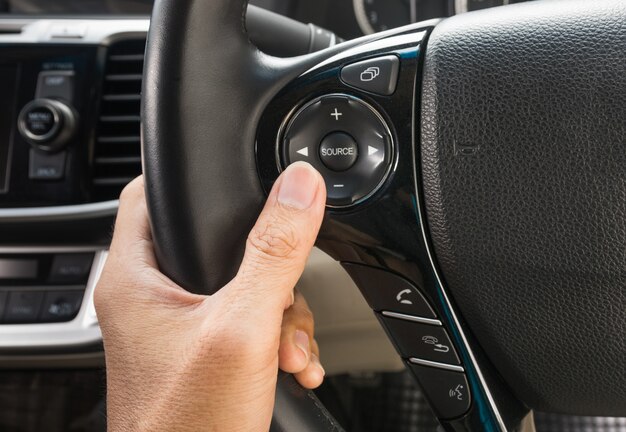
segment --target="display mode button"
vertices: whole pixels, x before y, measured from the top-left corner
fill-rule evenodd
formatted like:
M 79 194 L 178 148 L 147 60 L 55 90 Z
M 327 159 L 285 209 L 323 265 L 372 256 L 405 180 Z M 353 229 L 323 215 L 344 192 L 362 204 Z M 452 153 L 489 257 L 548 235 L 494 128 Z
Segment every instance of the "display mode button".
M 321 142 L 319 151 L 320 153 L 320 158 L 326 167 L 334 171 L 344 171 L 352 167 L 355 163 L 358 157 L 358 147 L 356 142 L 353 137 L 346 133 L 342 132 L 333 132 L 325 137 Z
M 353 87 L 369 92 L 387 96 L 393 94 L 396 88 L 399 74 L 400 64 L 398 57 L 392 55 L 370 59 L 348 65 L 343 68 L 341 72 L 341 79 L 347 84 Z

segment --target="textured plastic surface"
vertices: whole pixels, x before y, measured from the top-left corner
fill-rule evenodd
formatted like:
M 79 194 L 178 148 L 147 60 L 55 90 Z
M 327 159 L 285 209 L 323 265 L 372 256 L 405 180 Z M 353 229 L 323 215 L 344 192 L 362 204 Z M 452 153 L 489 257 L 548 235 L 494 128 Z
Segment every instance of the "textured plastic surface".
M 535 409 L 569 413 L 625 416 L 626 358 L 626 40 L 626 1 L 553 1 L 516 5 L 452 17 L 435 28 L 426 51 L 423 82 L 421 134 L 422 178 L 431 237 L 444 278 L 464 316 L 492 362 L 521 399 Z

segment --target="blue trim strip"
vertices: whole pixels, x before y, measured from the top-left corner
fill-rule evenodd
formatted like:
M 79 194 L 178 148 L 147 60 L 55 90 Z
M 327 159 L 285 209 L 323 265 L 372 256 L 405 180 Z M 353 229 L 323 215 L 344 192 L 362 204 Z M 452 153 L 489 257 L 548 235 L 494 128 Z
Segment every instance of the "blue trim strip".
M 450 309 L 443 293 L 443 289 L 436 274 L 434 269 L 431 268 L 436 285 L 439 304 L 444 313 L 448 325 L 445 327 L 450 331 L 455 342 L 460 351 L 461 360 L 466 371 L 466 375 L 472 391 L 474 409 L 478 409 L 478 415 L 481 420 L 483 430 L 487 432 L 501 432 L 499 424 L 489 402 L 474 365 L 470 358 L 468 350 L 464 343 L 459 330 L 456 325 Z M 416 195 L 411 195 L 418 224 L 423 228 L 420 213 L 420 209 Z

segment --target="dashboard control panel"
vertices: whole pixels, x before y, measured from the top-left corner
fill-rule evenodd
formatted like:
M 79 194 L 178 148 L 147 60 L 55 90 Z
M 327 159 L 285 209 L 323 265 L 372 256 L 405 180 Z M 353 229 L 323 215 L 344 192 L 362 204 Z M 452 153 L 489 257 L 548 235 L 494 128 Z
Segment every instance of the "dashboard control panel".
M 358 264 L 344 263 L 343 266 L 355 282 L 373 310 L 398 351 L 416 377 L 439 417 L 448 419 L 460 417 L 468 411 L 471 405 L 471 392 L 457 351 L 442 322 L 438 317 L 420 289 L 407 280 L 386 270 Z
M 0 324 L 21 324 L 67 322 L 75 318 L 81 306 L 87 283 L 94 259 L 94 252 L 74 253 L 6 254 L 0 255 Z
M 1 102 L 8 121 L 0 123 L 0 152 L 8 156 L 1 160 L 0 171 L 6 172 L 6 187 L 0 193 L 0 208 L 36 207 L 83 204 L 93 202 L 90 168 L 94 142 L 91 133 L 94 123 L 94 116 L 98 103 L 97 90 L 100 86 L 102 78 L 97 69 L 97 47 L 77 44 L 57 44 L 48 47 L 37 44 L 2 43 L 6 36 L 0 35 L 0 54 L 5 70 L 6 79 L 11 83 L 11 97 L 4 98 Z

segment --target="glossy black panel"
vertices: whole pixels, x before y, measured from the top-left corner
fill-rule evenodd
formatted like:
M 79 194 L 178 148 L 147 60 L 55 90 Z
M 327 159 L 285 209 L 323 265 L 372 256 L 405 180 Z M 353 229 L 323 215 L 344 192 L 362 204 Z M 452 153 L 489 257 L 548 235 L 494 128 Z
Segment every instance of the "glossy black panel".
M 414 142 L 420 138 L 414 128 L 414 116 L 420 115 L 418 110 L 420 96 L 416 91 L 416 79 L 421 73 L 418 38 L 406 35 L 403 46 L 402 38 L 396 38 L 397 44 L 394 48 L 384 48 L 383 43 L 365 54 L 357 52 L 333 59 L 303 75 L 289 85 L 270 103 L 261 120 L 257 135 L 257 159 L 260 178 L 267 192 L 279 174 L 277 159 L 280 141 L 277 133 L 291 112 L 317 97 L 334 93 L 345 93 L 364 100 L 378 111 L 389 125 L 395 146 L 392 170 L 382 187 L 366 201 L 350 209 L 335 209 L 329 208 L 318 241 L 318 246 L 339 261 L 366 265 L 393 271 L 420 288 L 449 333 L 467 373 L 469 388 L 475 400 L 467 416 L 451 421 L 443 421 L 447 430 L 499 430 L 503 424 L 509 427 L 516 426 L 526 413 L 525 409 L 516 401 L 485 360 L 462 321 L 458 321 L 433 269 L 422 229 L 421 195 L 417 194 L 414 160 L 415 154 Z M 396 92 L 389 96 L 378 96 L 346 87 L 340 79 L 341 67 L 356 61 L 388 54 L 397 55 L 401 60 Z M 489 401 L 492 397 L 496 399 L 502 423 Z M 480 372 L 475 366 L 474 357 L 480 358 Z M 483 386 L 483 378 L 490 388 L 489 394 Z M 473 353 L 465 347 L 468 341 Z

